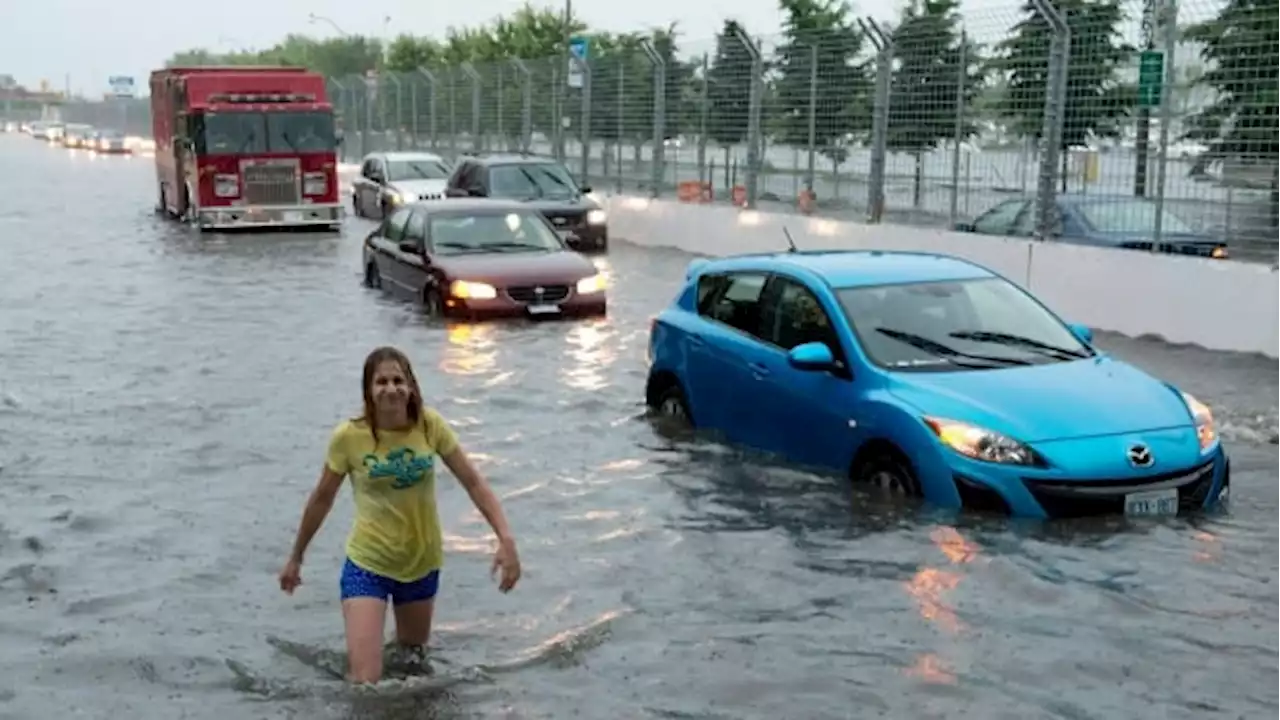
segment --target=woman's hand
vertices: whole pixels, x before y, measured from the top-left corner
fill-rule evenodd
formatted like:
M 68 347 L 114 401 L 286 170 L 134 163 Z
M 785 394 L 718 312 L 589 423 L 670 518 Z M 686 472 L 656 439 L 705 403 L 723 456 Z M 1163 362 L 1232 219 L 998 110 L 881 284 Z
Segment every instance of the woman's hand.
M 505 593 L 511 590 L 517 583 L 521 575 L 521 566 L 514 540 L 509 538 L 499 540 L 499 546 L 495 553 L 490 575 L 501 573 L 499 589 Z
M 287 594 L 292 595 L 295 589 L 303 583 L 300 574 L 301 566 L 301 562 L 291 557 L 279 574 L 279 582 L 281 590 Z

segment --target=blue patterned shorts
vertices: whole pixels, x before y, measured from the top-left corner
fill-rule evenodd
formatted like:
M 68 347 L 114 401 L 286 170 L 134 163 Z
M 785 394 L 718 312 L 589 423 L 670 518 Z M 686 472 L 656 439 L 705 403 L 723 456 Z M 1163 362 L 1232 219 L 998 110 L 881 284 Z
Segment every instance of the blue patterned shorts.
M 385 600 L 389 598 L 395 606 L 433 599 L 437 594 L 439 582 L 439 570 L 434 570 L 421 579 L 405 583 L 372 572 L 359 567 L 348 558 L 343 565 L 339 583 L 342 600 L 355 597 L 371 597 Z

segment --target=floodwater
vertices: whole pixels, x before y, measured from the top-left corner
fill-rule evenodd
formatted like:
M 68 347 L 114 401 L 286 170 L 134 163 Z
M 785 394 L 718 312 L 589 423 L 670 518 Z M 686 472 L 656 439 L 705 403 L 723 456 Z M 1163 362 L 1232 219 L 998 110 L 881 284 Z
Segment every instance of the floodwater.
M 369 223 L 352 220 L 341 235 L 202 237 L 153 216 L 153 172 L 146 158 L 101 158 L 50 148 L 20 135 L 0 137 L 0 423 L 0 718 L 179 718 L 974 718 L 979 720 L 1058 718 L 1272 718 L 1277 712 L 1276 361 L 1104 336 L 1101 344 L 1189 389 L 1218 409 L 1235 463 L 1232 506 L 1226 514 L 1140 524 L 1109 522 L 1043 525 L 964 519 L 852 497 L 844 483 L 772 466 L 705 441 L 670 437 L 640 417 L 647 318 L 666 302 L 689 257 L 619 243 L 601 263 L 615 278 L 610 318 L 597 322 L 441 326 L 360 285 L 358 241 Z M 514 593 L 501 595 L 490 578 L 488 530 L 458 486 L 442 477 L 439 493 L 448 550 L 434 638 L 434 676 L 411 676 L 359 694 L 340 683 L 342 639 L 336 580 L 351 507 L 346 494 L 314 541 L 297 595 L 283 596 L 275 582 L 334 423 L 358 410 L 360 362 L 369 349 L 387 342 L 409 351 L 430 401 L 453 422 L 502 497 L 519 539 L 526 575 Z

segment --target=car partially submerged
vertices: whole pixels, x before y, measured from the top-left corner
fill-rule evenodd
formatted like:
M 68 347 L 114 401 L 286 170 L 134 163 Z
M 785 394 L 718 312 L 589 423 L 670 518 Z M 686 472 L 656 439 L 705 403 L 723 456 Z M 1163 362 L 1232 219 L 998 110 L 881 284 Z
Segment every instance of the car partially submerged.
M 397 207 L 364 241 L 362 259 L 366 286 L 389 290 L 421 301 L 428 315 L 453 318 L 512 317 L 549 318 L 606 314 L 607 307 L 605 277 L 587 257 L 569 248 L 538 210 L 520 202 L 485 199 L 418 201 Z
M 727 439 L 808 466 L 846 473 L 855 482 L 925 499 L 934 504 L 1045 518 L 1099 514 L 1166 515 L 1213 507 L 1228 496 L 1231 469 L 1209 408 L 1185 392 L 1095 348 L 1088 328 L 1067 324 L 1023 289 L 988 269 L 959 258 L 920 253 L 863 251 L 764 254 L 694 261 L 674 302 L 653 321 L 649 346 L 650 368 L 644 399 L 658 413 L 719 433 Z

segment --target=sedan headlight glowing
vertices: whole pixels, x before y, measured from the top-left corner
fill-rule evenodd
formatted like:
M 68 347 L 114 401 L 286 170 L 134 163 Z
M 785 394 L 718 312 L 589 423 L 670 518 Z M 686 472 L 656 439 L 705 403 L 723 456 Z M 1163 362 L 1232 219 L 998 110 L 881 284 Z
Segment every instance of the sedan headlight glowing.
M 991 430 L 943 418 L 925 417 L 924 421 L 935 433 L 942 443 L 960 454 L 973 459 L 994 463 L 1032 466 L 1041 464 L 1040 458 L 1030 447 L 1019 441 Z
M 1216 425 L 1211 411 L 1208 407 L 1189 394 L 1182 391 L 1181 396 L 1193 416 L 1200 448 L 1203 451 L 1213 446 L 1217 441 Z
M 450 284 L 449 289 L 450 295 L 457 298 L 470 299 L 493 299 L 497 297 L 497 291 L 493 286 L 485 283 L 456 280 Z
M 596 209 L 588 211 L 587 215 L 587 222 L 592 225 L 604 225 L 607 221 L 607 213 L 601 209 Z
M 577 294 L 591 294 L 601 292 L 605 290 L 606 284 L 603 274 L 599 273 L 582 279 L 577 282 L 576 288 Z

